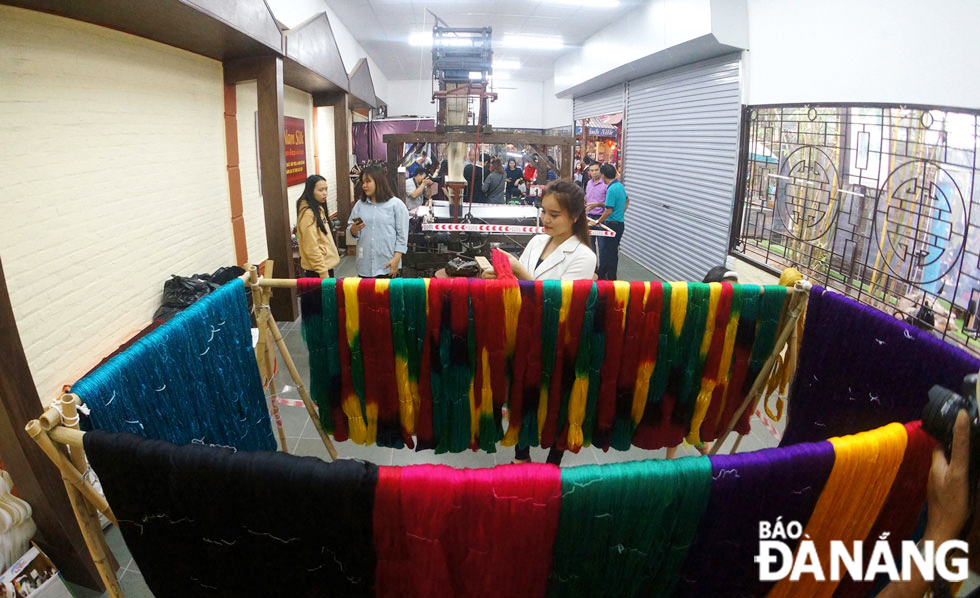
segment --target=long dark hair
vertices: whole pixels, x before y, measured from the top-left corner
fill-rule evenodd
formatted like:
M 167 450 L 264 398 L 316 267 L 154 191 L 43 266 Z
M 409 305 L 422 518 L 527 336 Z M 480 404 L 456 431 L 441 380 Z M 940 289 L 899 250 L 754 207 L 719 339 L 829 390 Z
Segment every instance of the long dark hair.
M 375 195 L 374 200 L 379 203 L 385 202 L 392 198 L 394 195 L 387 177 L 386 169 L 380 165 L 376 164 L 371 164 L 362 170 L 360 176 L 362 182 L 365 177 L 370 177 L 374 183 L 375 187 Z M 366 193 L 365 193 L 362 201 L 370 201 Z
M 318 181 L 327 181 L 323 176 L 314 174 L 308 177 L 306 181 L 304 191 L 297 201 L 296 207 L 297 211 L 297 218 L 301 208 L 304 203 L 313 212 L 317 226 L 323 233 L 327 234 L 328 232 L 322 213 L 321 206 L 326 205 L 318 203 L 314 196 L 314 190 Z
M 563 210 L 567 212 L 573 222 L 572 227 L 573 234 L 586 246 L 590 246 L 588 221 L 585 212 L 585 203 L 586 197 L 584 191 L 579 185 L 567 180 L 557 180 L 549 184 L 542 195 L 542 200 L 549 195 L 553 195 Z

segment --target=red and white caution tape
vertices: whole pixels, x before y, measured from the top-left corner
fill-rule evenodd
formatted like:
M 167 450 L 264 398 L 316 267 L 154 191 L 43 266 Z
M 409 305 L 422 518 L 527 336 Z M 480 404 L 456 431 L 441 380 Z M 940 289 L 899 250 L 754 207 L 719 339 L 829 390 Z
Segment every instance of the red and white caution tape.
M 777 441 L 781 441 L 782 436 L 774 426 L 767 416 L 760 411 L 762 410 L 756 409 L 755 414 L 766 428 L 773 436 Z
M 276 403 L 280 405 L 294 407 L 303 407 L 304 403 L 301 399 L 290 399 L 279 397 L 275 397 Z
M 543 227 L 513 225 L 444 223 L 422 223 L 422 231 L 461 232 L 479 232 L 483 233 L 522 234 L 531 235 L 544 233 Z M 602 237 L 615 237 L 615 231 L 607 230 L 590 230 L 590 235 Z

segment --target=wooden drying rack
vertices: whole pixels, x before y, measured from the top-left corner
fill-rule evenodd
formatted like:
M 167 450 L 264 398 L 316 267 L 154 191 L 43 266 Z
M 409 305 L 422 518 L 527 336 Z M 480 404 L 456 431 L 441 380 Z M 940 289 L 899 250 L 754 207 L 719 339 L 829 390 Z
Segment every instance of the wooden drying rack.
M 73 394 L 65 393 L 37 419 L 28 422 L 26 430 L 61 473 L 70 502 L 87 547 L 110 598 L 123 598 L 123 592 L 111 564 L 112 560 L 97 514 L 101 513 L 118 528 L 118 522 L 106 500 L 83 475 L 87 470 L 83 442 L 84 433 L 78 427 L 80 398 Z M 253 308 L 259 332 L 257 354 L 262 343 L 275 343 L 312 421 L 332 460 L 337 460 L 337 452 L 320 423 L 318 413 L 303 383 L 269 308 L 269 298 L 273 288 L 297 287 L 297 279 L 258 278 L 256 266 L 246 265 L 246 273 L 239 277 L 249 285 L 253 294 Z M 754 410 L 779 356 L 789 342 L 786 360 L 796 361 L 797 321 L 805 309 L 811 284 L 801 280 L 793 287 L 782 329 L 778 332 L 775 346 L 742 403 L 712 447 L 709 454 L 716 454 L 746 410 Z M 283 451 L 287 452 L 286 440 L 279 415 L 274 382 L 270 382 L 270 410 Z M 271 363 L 259 361 L 262 379 L 273 380 Z M 732 454 L 736 451 L 743 436 L 739 435 L 731 450 Z M 272 271 L 272 261 L 266 261 L 266 271 Z

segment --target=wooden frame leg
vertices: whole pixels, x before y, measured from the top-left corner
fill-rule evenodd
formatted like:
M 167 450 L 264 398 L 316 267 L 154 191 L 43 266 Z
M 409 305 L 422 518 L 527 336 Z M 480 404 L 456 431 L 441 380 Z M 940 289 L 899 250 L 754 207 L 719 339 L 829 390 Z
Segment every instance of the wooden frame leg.
M 331 458 L 334 461 L 338 459 L 338 455 L 332 442 L 322 427 L 317 410 L 305 386 L 285 343 L 277 324 L 269 309 L 269 299 L 271 295 L 271 289 L 264 289 L 257 284 L 257 277 L 254 265 L 250 266 L 253 294 L 253 302 L 257 292 L 261 302 L 255 303 L 257 309 L 265 312 L 263 319 L 275 342 L 276 346 L 304 404 L 311 420 Z
M 754 410 L 765 384 L 768 380 L 776 363 L 776 358 L 782 351 L 792 333 L 796 330 L 797 322 L 807 303 L 808 297 L 809 284 L 802 285 L 798 282 L 794 294 L 790 299 L 790 315 L 779 334 L 772 353 L 768 357 L 741 405 L 736 411 L 724 431 L 708 453 L 712 455 L 716 454 L 746 410 L 750 408 Z M 738 447 L 738 442 L 736 442 L 733 452 Z
M 274 351 L 268 332 L 268 328 L 265 324 L 265 320 L 270 317 L 268 309 L 264 309 L 258 306 L 267 306 L 269 302 L 269 291 L 254 284 L 257 280 L 257 276 L 255 280 L 250 280 L 253 296 L 253 312 L 255 316 L 259 336 L 256 348 L 262 351 L 267 351 L 270 359 L 274 358 Z M 270 415 L 275 426 L 280 447 L 282 452 L 289 453 L 286 437 L 280 413 L 279 405 L 276 401 L 278 393 L 275 383 L 274 374 L 271 361 L 267 361 L 264 368 L 260 361 L 260 376 L 263 380 L 268 380 L 269 400 L 269 407 Z M 265 272 L 271 273 L 273 266 L 273 260 L 265 260 Z M 255 275 L 249 265 L 250 278 Z
M 42 429 L 39 420 L 33 420 L 25 426 L 28 433 L 62 473 L 64 484 L 75 516 L 87 547 L 105 587 L 112 598 L 123 598 L 123 593 L 115 573 L 118 565 L 107 546 L 93 504 L 102 504 L 98 507 L 118 527 L 118 523 L 105 501 L 83 477 L 62 451 L 57 448 L 47 432 Z M 76 448 L 78 458 L 84 459 L 80 448 Z
M 339 457 L 331 440 L 322 427 L 318 413 L 308 392 L 305 387 L 287 348 L 277 324 L 273 317 L 268 317 L 266 321 L 289 373 L 297 387 L 298 392 L 314 425 L 332 460 L 336 461 Z

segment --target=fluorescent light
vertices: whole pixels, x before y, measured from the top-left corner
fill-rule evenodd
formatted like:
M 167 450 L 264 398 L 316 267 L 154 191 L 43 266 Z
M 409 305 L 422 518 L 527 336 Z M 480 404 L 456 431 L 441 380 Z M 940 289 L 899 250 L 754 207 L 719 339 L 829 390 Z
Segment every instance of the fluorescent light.
M 491 78 L 501 80 L 506 80 L 511 78 L 510 72 L 504 71 L 495 71 Z
M 473 72 L 469 72 L 469 79 L 472 80 L 482 80 L 483 78 L 483 73 L 480 71 L 471 71 Z
M 556 4 L 560 4 L 580 6 L 585 6 L 591 8 L 613 8 L 619 6 L 619 0 L 545 0 L 545 2 Z
M 431 30 L 426 32 L 414 32 L 410 34 L 409 43 L 414 46 L 424 46 L 428 47 L 432 45 L 433 41 Z M 440 46 L 447 47 L 472 47 L 472 39 L 468 38 L 446 37 L 440 38 Z
M 414 32 L 410 34 L 409 43 L 415 46 L 431 46 L 432 42 L 432 36 L 431 32 Z
M 439 45 L 445 47 L 472 47 L 472 39 L 466 38 L 443 37 L 439 39 Z
M 559 36 L 522 35 L 512 34 L 505 34 L 501 45 L 506 47 L 528 49 L 560 49 L 564 48 L 563 39 Z
M 519 69 L 521 65 L 520 61 L 516 60 L 494 60 L 492 64 L 494 69 L 498 69 L 513 70 Z

